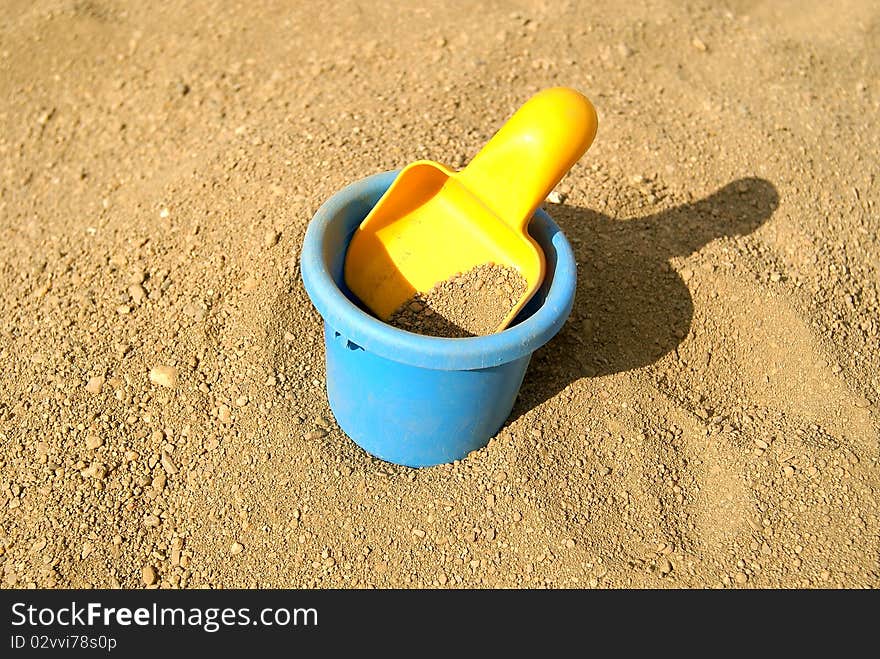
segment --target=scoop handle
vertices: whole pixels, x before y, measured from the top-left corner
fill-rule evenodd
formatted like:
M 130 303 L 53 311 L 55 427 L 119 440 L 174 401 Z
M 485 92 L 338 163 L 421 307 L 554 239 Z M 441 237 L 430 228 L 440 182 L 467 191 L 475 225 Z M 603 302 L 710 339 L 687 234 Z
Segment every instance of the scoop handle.
M 597 129 L 597 115 L 590 101 L 578 91 L 563 86 L 541 90 L 521 106 L 464 169 L 455 176 L 499 217 L 516 229 L 524 230 L 535 210 L 592 143 Z

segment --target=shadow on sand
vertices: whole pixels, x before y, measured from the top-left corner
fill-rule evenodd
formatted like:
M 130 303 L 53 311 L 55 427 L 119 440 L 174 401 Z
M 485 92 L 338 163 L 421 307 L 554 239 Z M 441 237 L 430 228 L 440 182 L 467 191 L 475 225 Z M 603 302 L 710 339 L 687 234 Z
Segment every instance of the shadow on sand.
M 671 257 L 689 255 L 716 238 L 751 233 L 771 217 L 778 204 L 778 192 L 773 184 L 761 178 L 744 178 L 728 184 L 707 198 L 642 218 L 618 221 L 589 209 L 560 205 L 548 209 L 567 236 L 581 238 L 573 246 L 579 265 L 577 294 L 572 315 L 558 336 L 534 355 L 510 421 L 555 395 L 570 383 L 580 378 L 607 375 L 638 368 L 655 362 L 678 346 L 689 332 L 693 316 L 693 300 L 686 284 L 668 262 Z

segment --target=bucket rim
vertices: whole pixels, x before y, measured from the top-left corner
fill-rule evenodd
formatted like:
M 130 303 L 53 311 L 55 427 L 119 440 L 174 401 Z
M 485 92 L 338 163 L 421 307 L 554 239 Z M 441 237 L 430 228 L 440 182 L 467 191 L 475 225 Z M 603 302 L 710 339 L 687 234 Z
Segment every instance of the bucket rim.
M 408 365 L 439 370 L 472 370 L 492 367 L 529 356 L 558 333 L 571 311 L 576 287 L 576 262 L 570 245 L 559 227 L 543 209 L 539 208 L 531 220 L 529 231 L 545 251 L 550 247 L 556 251 L 556 261 L 552 281 L 543 303 L 527 318 L 499 333 L 479 337 L 453 338 L 424 336 L 391 326 L 360 309 L 340 289 L 334 280 L 324 246 L 328 230 L 334 223 L 345 221 L 347 208 L 356 203 L 370 209 L 398 175 L 398 170 L 372 175 L 349 184 L 325 201 L 314 215 L 307 228 L 300 257 L 301 272 L 306 292 L 327 326 L 370 353 Z

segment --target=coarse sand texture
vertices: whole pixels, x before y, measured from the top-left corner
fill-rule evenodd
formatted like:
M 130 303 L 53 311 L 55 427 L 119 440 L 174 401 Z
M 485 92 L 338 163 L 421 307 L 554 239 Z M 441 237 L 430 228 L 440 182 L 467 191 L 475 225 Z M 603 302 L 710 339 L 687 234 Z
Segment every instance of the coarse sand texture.
M 145 587 L 154 588 L 329 587 L 719 588 L 880 587 L 880 130 L 880 6 L 876 1 L 578 2 L 482 2 L 478 22 L 457 2 L 181 2 L 5 0 L 0 17 L 0 579 L 2 587 Z M 307 225 L 319 207 L 351 182 L 427 157 L 460 170 L 519 106 L 538 90 L 558 85 L 580 88 L 595 104 L 602 131 L 589 153 L 549 195 L 546 209 L 568 238 L 577 261 L 577 293 L 571 315 L 553 340 L 534 354 L 509 420 L 488 445 L 456 463 L 416 471 L 369 457 L 338 428 L 326 400 L 323 323 L 302 286 L 298 257 Z

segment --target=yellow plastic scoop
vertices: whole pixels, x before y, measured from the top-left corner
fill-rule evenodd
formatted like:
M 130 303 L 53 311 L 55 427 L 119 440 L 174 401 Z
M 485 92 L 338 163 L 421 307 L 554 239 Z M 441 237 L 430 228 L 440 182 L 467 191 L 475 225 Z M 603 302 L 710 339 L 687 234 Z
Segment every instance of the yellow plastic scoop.
M 418 292 L 428 292 L 438 283 L 489 262 L 516 269 L 527 283 L 526 291 L 495 331 L 504 329 L 540 286 L 545 270 L 544 253 L 527 232 L 528 222 L 538 206 L 592 143 L 597 129 L 597 116 L 591 103 L 576 90 L 561 87 L 543 90 L 531 98 L 517 111 L 463 170 L 456 172 L 434 161 L 416 161 L 403 170 L 354 233 L 346 257 L 344 275 L 347 286 L 379 318 L 387 321 L 396 309 Z

